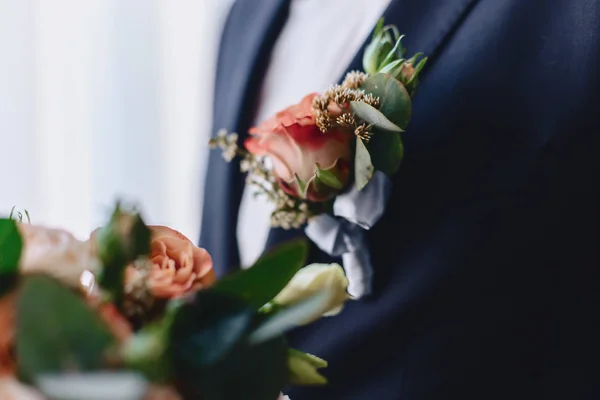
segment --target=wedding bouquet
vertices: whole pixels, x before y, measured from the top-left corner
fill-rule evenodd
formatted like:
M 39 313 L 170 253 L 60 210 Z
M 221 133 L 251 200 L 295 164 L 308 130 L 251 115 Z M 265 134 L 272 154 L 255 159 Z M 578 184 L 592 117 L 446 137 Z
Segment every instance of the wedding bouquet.
M 350 280 L 349 292 L 357 299 L 371 292 L 372 267 L 364 233 L 382 217 L 391 189 L 390 176 L 398 171 L 404 154 L 404 149 L 401 136 L 411 119 L 412 107 L 411 98 L 415 92 L 419 81 L 418 77 L 427 60 L 420 52 L 406 59 L 406 50 L 402 44 L 403 37 L 394 25 L 386 25 L 380 20 L 363 55 L 363 71 L 350 71 L 341 83 L 332 86 L 322 94 L 314 93 L 307 95 L 297 104 L 284 109 L 257 127 L 251 128 L 242 148 L 238 146 L 238 134 L 222 131 L 211 141 L 211 145 L 222 149 L 224 158 L 228 161 L 239 155 L 241 172 L 247 172 L 248 183 L 257 189 L 256 194 L 266 196 L 275 206 L 271 219 L 272 226 L 286 229 L 299 228 L 306 224 L 306 235 L 321 249 L 333 256 L 342 256 L 344 270 Z
M 268 253 L 250 268 L 217 280 L 208 251 L 194 245 L 182 234 L 166 226 L 147 226 L 138 212 L 117 206 L 108 223 L 91 234 L 88 240 L 80 241 L 68 232 L 34 225 L 12 218 L 0 219 L 0 400 L 52 399 L 57 400 L 245 399 L 276 400 L 287 384 L 306 385 L 323 384 L 327 381 L 317 370 L 328 365 L 323 359 L 288 347 L 283 335 L 287 330 L 339 312 L 347 298 L 347 280 L 340 265 L 315 264 L 303 268 L 308 247 L 304 241 L 289 242 Z

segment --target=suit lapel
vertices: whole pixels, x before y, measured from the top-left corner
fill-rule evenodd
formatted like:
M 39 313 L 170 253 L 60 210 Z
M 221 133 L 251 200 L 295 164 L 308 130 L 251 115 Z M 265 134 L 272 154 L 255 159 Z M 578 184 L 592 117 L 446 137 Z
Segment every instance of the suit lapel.
M 242 141 L 245 137 L 254 112 L 256 99 L 253 95 L 257 93 L 267 66 L 271 50 L 286 20 L 289 5 L 288 0 L 237 0 L 232 7 L 223 31 L 217 66 L 213 120 L 213 136 L 220 129 L 238 132 Z M 206 178 L 200 245 L 211 253 L 217 274 L 223 275 L 236 269 L 239 265 L 239 256 L 236 235 L 237 216 L 244 185 L 244 180 L 236 161 L 227 164 L 221 157 L 220 151 L 210 151 L 209 166 Z
M 456 30 L 472 9 L 478 0 L 392 0 L 383 15 L 386 25 L 396 25 L 401 33 L 407 36 L 402 40 L 408 51 L 408 56 L 420 51 L 429 57 L 426 67 L 427 70 L 437 59 L 444 46 L 452 37 Z M 362 70 L 362 60 L 363 50 L 370 41 L 370 36 L 363 45 L 350 65 L 348 71 L 359 69 Z

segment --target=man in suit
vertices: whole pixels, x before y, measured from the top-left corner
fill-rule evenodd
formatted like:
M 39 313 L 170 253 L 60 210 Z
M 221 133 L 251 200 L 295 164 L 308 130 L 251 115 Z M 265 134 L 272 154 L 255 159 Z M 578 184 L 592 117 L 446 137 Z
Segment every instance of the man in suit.
M 420 50 L 430 57 L 413 104 L 413 118 L 403 138 L 406 152 L 400 171 L 393 178 L 393 192 L 385 216 L 368 234 L 375 276 L 373 296 L 349 303 L 340 315 L 297 330 L 288 336 L 292 346 L 328 359 L 328 387 L 290 389 L 291 400 L 344 399 L 600 399 L 600 335 L 598 234 L 600 105 L 600 0 L 238 0 L 233 4 L 223 31 L 218 61 L 214 108 L 214 133 L 222 128 L 244 135 L 250 127 L 307 94 L 339 81 L 347 70 L 361 69 L 362 50 L 377 19 L 383 14 L 386 23 L 398 26 L 410 54 Z M 258 257 L 266 241 L 268 247 L 303 231 L 267 230 L 269 206 L 250 201 L 237 165 L 224 163 L 216 150 L 209 161 L 201 243 L 213 256 L 218 273 L 222 275 Z M 315 250 L 314 259 L 327 259 Z

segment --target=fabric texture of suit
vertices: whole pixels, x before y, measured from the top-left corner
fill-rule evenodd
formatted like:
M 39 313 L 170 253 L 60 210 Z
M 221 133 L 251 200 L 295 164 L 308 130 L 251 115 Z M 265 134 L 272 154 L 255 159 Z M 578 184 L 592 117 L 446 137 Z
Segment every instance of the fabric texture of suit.
M 329 360 L 328 387 L 288 389 L 291 400 L 348 399 L 577 399 L 600 399 L 600 291 L 599 230 L 600 60 L 600 1 L 594 0 L 393 0 L 385 15 L 386 23 L 398 25 L 410 54 L 419 50 L 431 56 L 413 105 L 413 118 L 403 138 L 406 152 L 400 171 L 393 177 L 394 189 L 386 214 L 369 235 L 375 273 L 374 296 L 348 304 L 340 315 L 294 331 L 289 336 L 290 345 Z M 236 0 L 222 34 L 215 93 L 214 132 L 221 128 L 246 133 L 271 47 L 286 19 L 287 0 Z M 239 262 L 234 226 L 244 181 L 235 163 L 226 164 L 215 150 L 209 162 L 201 244 L 211 252 L 219 275 L 233 271 Z M 299 233 L 273 230 L 269 243 L 274 244 Z M 347 70 L 361 69 L 361 52 Z M 328 258 L 314 251 L 314 259 Z

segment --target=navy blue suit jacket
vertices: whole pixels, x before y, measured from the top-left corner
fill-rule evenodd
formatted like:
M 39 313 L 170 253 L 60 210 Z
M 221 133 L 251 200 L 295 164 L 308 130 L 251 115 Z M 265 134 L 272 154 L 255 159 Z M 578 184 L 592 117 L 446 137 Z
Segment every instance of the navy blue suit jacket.
M 413 104 L 414 116 L 404 136 L 405 155 L 386 214 L 369 236 L 375 271 L 374 295 L 369 299 L 349 303 L 341 315 L 292 332 L 288 337 L 293 346 L 328 359 L 328 387 L 289 389 L 291 400 L 348 399 L 408 400 L 441 399 L 600 399 L 600 275 L 599 257 L 600 45 L 600 0 L 393 0 L 385 15 L 387 23 L 398 25 L 410 52 L 422 51 L 431 57 Z M 223 128 L 243 134 L 252 120 L 256 97 L 274 40 L 285 23 L 287 0 L 236 0 L 224 29 L 218 62 L 213 130 Z M 224 163 L 216 150 L 211 156 L 206 195 L 201 243 L 212 253 L 218 273 L 222 275 L 238 265 L 235 227 L 243 179 L 234 165 Z M 360 54 L 348 69 L 361 69 Z M 272 241 L 282 240 L 282 232 L 274 230 Z

